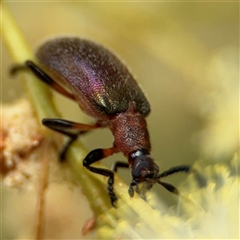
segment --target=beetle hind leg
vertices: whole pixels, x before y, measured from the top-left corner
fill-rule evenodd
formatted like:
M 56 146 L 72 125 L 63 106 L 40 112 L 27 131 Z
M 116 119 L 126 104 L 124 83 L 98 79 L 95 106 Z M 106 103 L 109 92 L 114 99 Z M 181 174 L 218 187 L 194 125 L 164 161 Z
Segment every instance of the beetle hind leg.
M 75 97 L 54 80 L 46 73 L 33 62 L 29 60 L 24 63 L 25 64 L 20 64 L 13 66 L 10 70 L 10 74 L 13 75 L 14 75 L 20 71 L 22 71 L 30 69 L 35 76 L 40 80 L 51 87 L 56 91 L 61 94 L 73 100 L 75 100 Z

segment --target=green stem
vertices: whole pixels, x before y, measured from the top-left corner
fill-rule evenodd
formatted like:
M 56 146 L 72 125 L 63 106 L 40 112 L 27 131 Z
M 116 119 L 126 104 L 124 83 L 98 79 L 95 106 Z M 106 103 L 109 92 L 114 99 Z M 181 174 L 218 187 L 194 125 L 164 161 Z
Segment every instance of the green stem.
M 96 215 L 100 214 L 106 211 L 110 206 L 108 197 L 106 191 L 100 182 L 90 176 L 91 175 L 82 165 L 82 161 L 87 154 L 87 151 L 80 141 L 77 141 L 75 145 L 76 146 L 70 149 L 67 157 L 70 164 L 76 173 L 78 177 L 79 181 L 92 209 Z M 30 100 L 35 111 L 37 117 L 40 123 L 42 118 L 47 117 L 53 118 L 54 117 L 59 117 L 59 114 L 54 105 L 49 87 L 44 84 L 31 74 L 27 72 L 22 72 L 23 76 L 23 84 L 25 88 L 26 93 Z M 2 33 L 3 39 L 13 59 L 17 63 L 22 63 L 28 59 L 34 59 L 33 55 L 29 48 L 16 23 L 8 9 L 5 3 L 2 3 Z M 51 132 L 43 128 L 43 132 L 47 137 L 51 137 Z

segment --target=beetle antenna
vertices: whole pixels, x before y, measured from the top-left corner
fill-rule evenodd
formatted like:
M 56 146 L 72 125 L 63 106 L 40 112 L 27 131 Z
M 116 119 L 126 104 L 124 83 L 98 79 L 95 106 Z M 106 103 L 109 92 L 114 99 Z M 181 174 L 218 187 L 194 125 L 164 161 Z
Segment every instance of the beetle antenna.
M 174 167 L 173 167 L 159 174 L 157 178 L 160 179 L 160 178 L 164 178 L 175 173 L 181 172 L 185 172 L 187 173 L 189 172 L 191 167 L 188 165 L 182 165 Z M 162 183 L 161 181 L 160 185 Z
M 177 195 L 179 195 L 179 192 L 177 188 L 170 184 L 165 182 L 160 181 L 160 178 L 162 178 L 166 177 L 175 173 L 182 172 L 186 172 L 187 174 L 190 170 L 190 166 L 188 165 L 182 165 L 174 167 L 173 167 L 165 171 L 158 175 L 157 179 L 159 179 L 156 181 L 166 189 L 171 192 Z
M 178 195 L 179 195 L 179 192 L 177 188 L 170 184 L 165 182 L 161 182 L 159 179 L 157 182 L 170 192 L 175 194 Z

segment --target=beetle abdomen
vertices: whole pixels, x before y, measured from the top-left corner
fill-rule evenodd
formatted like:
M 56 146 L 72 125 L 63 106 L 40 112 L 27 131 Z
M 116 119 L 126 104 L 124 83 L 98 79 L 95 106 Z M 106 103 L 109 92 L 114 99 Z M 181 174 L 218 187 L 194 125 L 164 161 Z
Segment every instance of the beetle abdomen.
M 101 114 L 112 115 L 127 111 L 130 102 L 135 102 L 137 111 L 146 117 L 150 111 L 150 107 L 148 102 L 142 91 L 131 74 L 118 58 L 105 48 L 95 43 L 77 38 L 59 38 L 57 39 L 48 41 L 41 46 L 37 52 L 37 57 L 39 61 L 50 76 L 54 76 L 59 81 L 67 85 L 82 108 L 86 110 L 92 108 L 90 112 L 96 111 Z

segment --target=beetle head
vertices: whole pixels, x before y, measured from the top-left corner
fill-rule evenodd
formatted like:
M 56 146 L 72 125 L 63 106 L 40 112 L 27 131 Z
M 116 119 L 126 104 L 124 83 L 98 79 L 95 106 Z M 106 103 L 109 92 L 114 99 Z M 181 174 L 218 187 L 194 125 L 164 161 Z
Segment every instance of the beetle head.
M 133 187 L 136 186 L 136 192 L 140 194 L 143 198 L 146 191 L 150 189 L 157 180 L 158 178 L 159 168 L 154 161 L 149 152 L 147 149 L 141 149 L 136 151 L 130 155 L 129 161 L 131 164 L 132 172 L 132 176 L 133 178 L 131 184 L 130 182 L 129 190 L 129 194 L 132 198 L 134 194 L 134 190 Z

